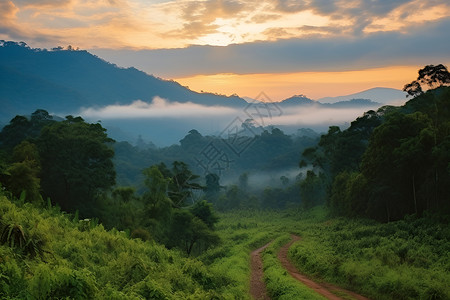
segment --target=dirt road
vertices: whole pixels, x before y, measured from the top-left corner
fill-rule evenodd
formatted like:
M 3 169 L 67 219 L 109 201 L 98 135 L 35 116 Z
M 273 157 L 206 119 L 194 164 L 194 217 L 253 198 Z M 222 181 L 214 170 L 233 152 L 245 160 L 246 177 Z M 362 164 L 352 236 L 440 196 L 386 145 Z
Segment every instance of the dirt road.
M 271 298 L 267 294 L 266 286 L 263 279 L 263 266 L 262 261 L 261 252 L 268 247 L 272 243 L 270 242 L 262 247 L 253 251 L 251 254 L 251 275 L 250 288 L 250 292 L 253 298 L 257 300 L 266 300 Z
M 344 299 L 336 295 L 346 295 L 345 299 L 365 300 L 370 300 L 365 297 L 355 293 L 327 283 L 318 283 L 313 281 L 305 276 L 306 275 L 301 274 L 289 260 L 287 255 L 289 249 L 292 244 L 300 239 L 300 237 L 291 234 L 292 240 L 281 248 L 278 257 L 283 266 L 289 273 L 293 277 L 314 290 L 328 299 L 333 300 L 340 300 Z

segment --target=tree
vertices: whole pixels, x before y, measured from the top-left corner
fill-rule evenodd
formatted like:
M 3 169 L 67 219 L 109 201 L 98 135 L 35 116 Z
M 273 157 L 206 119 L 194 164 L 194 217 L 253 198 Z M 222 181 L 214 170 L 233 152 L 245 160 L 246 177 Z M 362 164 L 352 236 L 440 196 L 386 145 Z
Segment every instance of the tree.
M 197 130 L 193 129 L 189 131 L 189 132 L 180 142 L 182 149 L 186 151 L 193 151 L 200 152 L 200 151 L 204 145 L 204 138 Z
M 319 176 L 314 173 L 315 172 L 308 170 L 306 177 L 300 184 L 300 195 L 302 204 L 304 208 L 310 208 L 316 205 L 324 203 L 326 192 L 324 188 L 324 180 L 323 175 Z
M 67 116 L 63 122 L 55 122 L 43 128 L 37 142 L 42 164 L 41 183 L 45 195 L 50 197 L 55 202 L 59 203 L 63 209 L 71 211 L 79 210 L 82 215 L 94 215 L 93 210 L 96 206 L 95 199 L 100 192 L 108 189 L 115 184 L 115 173 L 112 159 L 114 152 L 110 146 L 114 141 L 107 136 L 106 131 L 100 124 L 88 124 L 80 117 Z
M 203 221 L 208 227 L 208 228 L 213 229 L 215 224 L 217 223 L 219 219 L 216 215 L 213 210 L 212 204 L 207 202 L 206 200 L 202 200 L 197 202 L 190 208 L 191 213 L 196 217 Z
M 19 197 L 24 190 L 25 192 L 26 200 L 32 202 L 42 202 L 42 198 L 40 194 L 40 180 L 38 176 L 40 171 L 40 160 L 38 151 L 36 145 L 24 140 L 23 142 L 15 147 L 13 151 L 13 163 L 7 168 L 7 172 L 9 175 L 7 187 L 8 189 L 14 196 Z
M 118 187 L 113 190 L 112 194 L 113 198 L 126 203 L 131 202 L 134 198 L 135 197 L 134 195 L 136 191 L 134 187 L 125 187 L 121 186 L 123 187 Z
M 329 206 L 332 212 L 337 215 L 342 216 L 352 217 L 365 215 L 367 204 L 367 196 L 368 190 L 367 181 L 363 174 L 356 172 L 343 171 L 336 176 L 333 182 L 332 190 L 329 202 Z
M 415 96 L 423 94 L 423 85 L 426 85 L 430 88 L 434 88 L 439 87 L 450 84 L 450 74 L 448 71 L 446 66 L 440 64 L 438 65 L 428 65 L 418 71 L 419 74 L 416 80 L 404 86 L 403 91 L 408 93 L 407 97 L 410 96 Z
M 17 116 L 12 119 L 9 124 L 4 127 L 0 133 L 0 146 L 6 150 L 10 151 L 16 146 L 26 139 L 36 139 L 40 134 L 42 128 L 49 124 L 54 123 L 53 117 L 49 115 L 47 111 L 39 109 L 32 113 L 30 118 L 23 116 Z
M 370 140 L 368 148 L 363 157 L 361 167 L 362 173 L 367 179 L 369 189 L 368 212 L 370 216 L 382 220 L 388 221 L 402 218 L 405 214 L 420 213 L 426 209 L 425 199 L 419 200 L 418 195 L 420 189 L 424 187 L 424 181 L 430 168 L 433 164 L 431 155 L 434 142 L 432 122 L 428 116 L 419 112 L 407 115 L 399 113 L 390 114 L 386 121 L 375 130 Z
M 221 188 L 219 180 L 220 180 L 220 177 L 216 174 L 214 174 L 210 173 L 205 176 L 205 179 L 206 185 L 204 189 L 205 193 L 205 196 L 208 201 L 213 202 L 213 203 L 217 201 L 220 191 Z
M 194 201 L 192 198 L 194 190 L 203 190 L 203 187 L 199 184 L 194 181 L 198 181 L 199 175 L 193 174 L 186 163 L 179 161 L 175 161 L 172 165 L 172 175 L 171 179 L 169 183 L 169 196 L 172 200 L 176 206 L 183 206 L 187 204 L 186 201 L 190 199 L 193 203 Z
M 166 178 L 161 172 L 157 166 L 153 166 L 144 170 L 143 173 L 145 176 L 145 184 L 148 190 L 143 196 L 144 202 L 145 203 L 146 217 L 158 220 L 169 220 L 172 210 L 173 203 L 167 194 L 168 186 L 170 179 Z
M 167 192 L 168 197 L 170 198 L 172 202 L 174 207 L 181 207 L 186 206 L 189 199 L 194 202 L 192 198 L 194 190 L 202 190 L 205 188 L 199 184 L 194 181 L 198 181 L 199 175 L 193 174 L 186 163 L 179 161 L 174 161 L 171 169 L 168 169 L 166 165 L 163 163 L 155 166 L 168 181 Z
M 192 253 L 195 245 L 198 245 L 199 251 L 206 249 L 218 243 L 219 239 L 218 235 L 211 230 L 202 220 L 195 216 L 190 211 L 182 210 L 176 210 L 173 215 L 173 219 L 170 230 L 168 245 L 170 247 L 178 247 L 184 250 L 188 256 Z

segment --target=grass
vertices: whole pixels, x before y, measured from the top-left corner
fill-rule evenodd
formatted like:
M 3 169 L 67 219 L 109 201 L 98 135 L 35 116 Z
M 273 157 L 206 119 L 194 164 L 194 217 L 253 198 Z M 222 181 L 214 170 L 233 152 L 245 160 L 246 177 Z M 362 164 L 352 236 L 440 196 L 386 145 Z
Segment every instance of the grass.
M 290 241 L 290 236 L 287 234 L 282 234 L 280 237 L 276 238 L 272 244 L 263 252 L 264 280 L 267 287 L 268 293 L 272 299 L 288 300 L 289 299 L 302 299 L 321 300 L 326 299 L 292 277 L 283 267 L 277 257 L 279 251 L 282 246 Z
M 432 219 L 414 219 L 382 224 L 367 220 L 331 219 L 325 222 L 315 223 L 305 222 L 301 225 L 304 229 L 302 242 L 292 246 L 289 252 L 289 256 L 299 270 L 313 277 L 330 282 L 358 292 L 375 299 L 450 299 L 450 288 L 448 284 L 450 280 L 450 230 L 447 226 Z
M 12 246 L 10 242 L 2 243 L 0 247 L 0 299 L 57 299 L 61 298 L 80 299 L 237 299 L 241 295 L 234 288 L 234 280 L 226 273 L 219 273 L 206 267 L 200 260 L 186 257 L 179 251 L 168 250 L 164 246 L 151 242 L 144 242 L 138 239 L 130 239 L 126 233 L 115 230 L 107 231 L 100 225 L 92 224 L 88 226 L 53 207 L 46 209 L 36 207 L 29 203 L 23 204 L 11 201 L 0 194 L 0 218 L 2 230 L 11 228 L 10 224 L 16 224 L 22 228 L 25 238 L 41 242 L 37 245 L 43 249 L 42 255 L 31 255 L 20 247 Z
M 299 270 L 315 280 L 329 282 L 374 299 L 450 299 L 450 229 L 445 220 L 439 220 L 430 216 L 423 218 L 408 218 L 402 221 L 381 224 L 371 220 L 361 219 L 329 218 L 325 208 L 318 207 L 306 212 L 296 211 L 267 212 L 255 211 L 241 211 L 222 214 L 218 228 L 223 244 L 209 253 L 220 253 L 211 265 L 218 267 L 219 272 L 227 273 L 236 278 L 240 290 L 248 294 L 249 262 L 249 252 L 272 240 L 276 240 L 264 253 L 265 278 L 269 291 L 274 298 L 289 299 L 283 293 L 291 295 L 302 294 L 304 287 L 300 284 L 293 282 L 278 263 L 276 256 L 278 249 L 288 238 L 288 233 L 294 233 L 301 236 L 302 240 L 294 244 L 289 251 L 289 257 Z M 227 269 L 219 267 L 223 263 Z
M 328 218 L 326 210 L 319 207 L 307 212 L 291 210 L 278 212 L 270 211 L 238 211 L 222 214 L 216 229 L 222 240 L 220 245 L 207 251 L 195 258 L 188 258 L 181 252 L 167 249 L 161 245 L 130 238 L 127 233 L 115 230 L 108 231 L 94 221 L 80 221 L 70 215 L 64 214 L 54 207 L 42 208 L 12 200 L 0 194 L 0 227 L 3 237 L 0 246 L 0 299 L 42 299 L 67 297 L 82 299 L 249 299 L 250 252 L 269 242 L 275 240 L 263 253 L 264 276 L 270 296 L 275 299 L 320 299 L 318 295 L 290 277 L 280 264 L 276 256 L 280 247 L 289 240 L 289 232 L 299 235 L 303 238 L 289 249 L 289 256 L 300 271 L 319 281 L 323 280 L 360 293 L 374 299 L 450 299 L 450 229 L 447 222 L 429 216 L 425 218 L 412 218 L 383 225 L 369 220 L 355 220 L 339 218 Z

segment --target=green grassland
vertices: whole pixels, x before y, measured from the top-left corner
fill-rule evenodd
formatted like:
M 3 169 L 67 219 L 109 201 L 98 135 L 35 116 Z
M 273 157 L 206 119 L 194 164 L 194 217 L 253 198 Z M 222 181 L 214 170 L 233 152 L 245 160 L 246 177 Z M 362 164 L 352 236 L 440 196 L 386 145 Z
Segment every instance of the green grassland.
M 45 209 L 37 208 L 31 204 L 13 203 L 4 196 L 0 196 L 0 212 L 2 228 L 2 244 L 0 248 L 0 299 L 183 299 L 233 299 L 233 280 L 225 273 L 218 273 L 208 268 L 197 259 L 187 258 L 179 251 L 167 250 L 164 246 L 151 242 L 144 242 L 139 239 L 130 239 L 126 233 L 115 230 L 107 231 L 101 225 L 97 225 L 91 220 L 77 220 L 73 216 L 61 213 L 58 209 L 52 207 Z
M 229 274 L 240 282 L 242 291 L 248 290 L 249 266 L 248 260 L 250 251 L 273 240 L 275 241 L 263 252 L 264 276 L 269 295 L 274 299 L 322 299 L 308 288 L 292 279 L 276 258 L 279 248 L 290 240 L 289 233 L 300 235 L 302 240 L 293 244 L 289 252 L 290 259 L 301 271 L 317 281 L 326 281 L 354 291 L 373 299 L 450 299 L 450 229 L 447 222 L 429 216 L 417 219 L 410 217 L 400 221 L 383 224 L 370 220 L 363 219 L 329 218 L 325 207 L 318 207 L 308 211 L 259 212 L 255 211 L 235 212 L 222 214 L 217 230 L 222 238 L 222 245 L 198 258 L 220 272 Z
M 318 207 L 308 211 L 237 211 L 220 214 L 220 220 L 215 229 L 221 240 L 219 245 L 211 248 L 195 258 L 189 258 L 181 250 L 169 250 L 153 241 L 144 242 L 139 239 L 131 239 L 127 233 L 113 229 L 108 231 L 94 220 L 78 220 L 76 216 L 64 213 L 52 206 L 44 208 L 17 200 L 11 201 L 3 194 L 0 198 L 1 233 L 0 260 L 0 299 L 244 299 L 250 299 L 249 288 L 250 269 L 249 262 L 251 251 L 272 241 L 271 245 L 263 252 L 264 276 L 269 295 L 274 299 L 323 299 L 310 289 L 290 277 L 276 258 L 279 248 L 290 240 L 289 233 L 301 235 L 302 240 L 294 243 L 289 252 L 290 258 L 299 269 L 318 281 L 327 281 L 355 291 L 373 299 L 450 299 L 450 230 L 445 220 L 428 217 L 417 219 L 411 217 L 401 221 L 384 224 L 362 219 L 329 218 L 325 207 Z

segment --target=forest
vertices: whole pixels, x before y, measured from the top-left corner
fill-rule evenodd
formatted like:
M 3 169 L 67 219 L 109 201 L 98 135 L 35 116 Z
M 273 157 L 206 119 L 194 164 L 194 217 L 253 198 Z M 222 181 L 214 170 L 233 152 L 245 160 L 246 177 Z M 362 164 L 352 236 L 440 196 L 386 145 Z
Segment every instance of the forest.
M 79 116 L 57 117 L 40 108 L 28 116 L 15 116 L 0 133 L 0 298 L 9 299 L 250 299 L 250 252 L 271 242 L 262 253 L 265 286 L 271 299 L 323 299 L 313 290 L 293 279 L 280 264 L 277 255 L 293 234 L 302 238 L 289 248 L 287 256 L 298 270 L 317 281 L 331 283 L 373 299 L 450 299 L 450 226 L 450 74 L 444 65 L 429 65 L 420 70 L 418 78 L 403 89 L 412 97 L 404 106 L 386 106 L 366 112 L 344 129 L 332 125 L 323 136 L 304 129 L 293 136 L 275 127 L 262 128 L 257 134 L 240 137 L 240 145 L 249 145 L 238 156 L 228 152 L 221 153 L 226 168 L 204 168 L 201 160 L 211 144 L 236 145 L 233 137 L 204 136 L 193 128 L 177 145 L 161 148 L 143 142 L 135 146 L 111 139 L 100 123 L 89 123 Z M 339 292 L 342 299 L 353 299 L 351 295 Z M 250 119 L 241 126 L 255 128 Z M 269 174 L 265 182 L 260 175 Z

